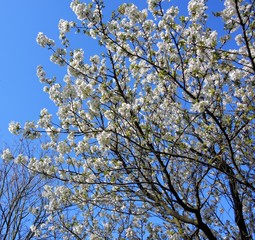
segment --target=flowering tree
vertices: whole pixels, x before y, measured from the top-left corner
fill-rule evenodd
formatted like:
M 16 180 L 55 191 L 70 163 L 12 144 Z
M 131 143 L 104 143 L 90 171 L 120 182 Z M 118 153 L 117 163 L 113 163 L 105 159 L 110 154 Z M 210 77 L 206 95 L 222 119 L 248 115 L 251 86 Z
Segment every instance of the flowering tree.
M 44 207 L 48 200 L 42 197 L 43 187 L 47 181 L 40 178 L 39 176 L 31 175 L 27 168 L 24 166 L 17 164 L 17 160 L 19 163 L 27 161 L 24 157 L 24 149 L 29 157 L 31 155 L 27 153 L 32 150 L 23 143 L 16 145 L 16 149 L 14 151 L 10 151 L 10 149 L 5 149 L 2 153 L 0 163 L 0 234 L 0 238 L 4 240 L 33 239 L 35 233 L 33 230 L 42 225 L 47 219 L 48 215 Z M 16 157 L 14 157 L 16 151 L 18 152 Z
M 95 0 L 88 4 L 73 0 L 71 6 L 79 21 L 75 23 L 60 19 L 59 26 L 62 47 L 55 47 L 55 43 L 42 33 L 38 33 L 37 42 L 43 47 L 48 47 L 53 53 L 50 61 L 68 68 L 62 84 L 54 78 L 48 78 L 41 65 L 37 71 L 40 81 L 46 84 L 44 89 L 58 108 L 57 114 L 59 121 L 53 123 L 52 116 L 47 109 L 42 109 L 39 122 L 27 122 L 24 127 L 14 122 L 10 124 L 10 131 L 34 140 L 44 134 L 50 139 L 40 147 L 55 151 L 55 157 L 31 158 L 26 163 L 31 170 L 58 180 L 58 184 L 46 187 L 43 195 L 48 198 L 47 212 L 51 215 L 47 223 L 62 231 L 78 239 L 224 239 L 252 239 L 255 235 L 255 157 L 254 153 L 255 105 L 255 40 L 255 0 L 233 0 L 215 1 L 222 6 L 222 11 L 213 13 L 208 9 L 206 0 L 189 0 L 187 17 L 179 12 L 179 8 L 166 1 L 148 0 L 148 8 L 141 10 L 133 4 L 122 4 L 112 15 L 110 19 L 104 17 L 104 1 Z M 67 33 L 73 30 L 96 39 L 101 47 L 102 55 L 90 56 L 90 62 L 85 62 L 83 49 L 72 50 Z M 216 30 L 206 27 L 214 21 L 219 23 Z

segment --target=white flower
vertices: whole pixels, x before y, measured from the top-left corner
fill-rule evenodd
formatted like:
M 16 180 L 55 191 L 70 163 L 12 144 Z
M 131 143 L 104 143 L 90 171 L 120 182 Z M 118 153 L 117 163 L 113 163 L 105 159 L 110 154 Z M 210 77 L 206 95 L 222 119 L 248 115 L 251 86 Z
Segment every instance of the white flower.
M 85 99 L 90 95 L 93 90 L 93 86 L 90 84 L 86 84 L 84 80 L 80 79 L 77 79 L 76 82 L 75 86 L 76 88 L 77 94 L 81 99 Z
M 89 32 L 90 36 L 94 39 L 96 39 L 97 35 L 96 31 L 94 29 L 90 29 Z
M 130 226 L 126 231 L 126 237 L 128 237 L 129 238 L 134 236 L 134 232 L 132 228 L 131 230 Z
M 204 13 L 207 8 L 207 6 L 205 4 L 204 0 L 191 0 L 190 2 L 189 0 L 188 7 L 189 15 L 190 15 L 192 20 L 195 21 L 199 19 L 199 18 L 203 16 Z
M 27 157 L 26 157 L 21 154 L 20 154 L 15 158 L 14 162 L 18 164 L 21 164 L 19 163 L 24 164 L 27 162 Z
M 55 44 L 53 40 L 49 38 L 41 32 L 39 32 L 37 36 L 36 40 L 39 45 L 44 48 L 46 46 L 50 46 L 48 47 L 52 46 L 51 47 L 55 45 Z
M 28 138 L 29 139 L 35 139 L 40 137 L 42 135 L 37 131 L 35 130 L 39 127 L 33 122 L 29 121 L 25 123 L 24 127 L 24 131 L 23 133 L 24 137 Z
M 235 40 L 238 46 L 241 46 L 243 42 L 243 38 L 242 34 L 238 34 L 235 38 Z
M 73 56 L 74 60 L 78 61 L 79 62 L 83 61 L 84 55 L 84 51 L 81 49 L 76 49 L 75 51 L 74 49 Z
M 156 7 L 157 7 L 160 1 L 161 0 L 147 0 L 148 8 L 149 10 L 153 12 L 155 8 Z
M 66 142 L 62 141 L 58 143 L 57 150 L 60 154 L 65 154 L 70 152 L 70 147 L 68 146 Z
M 40 127 L 44 127 L 45 128 L 49 127 L 51 123 L 52 115 L 47 112 L 49 111 L 45 108 L 41 110 L 40 114 L 40 118 L 38 122 L 38 124 Z
M 37 229 L 35 225 L 31 225 L 30 228 L 31 232 L 33 232 L 35 237 L 39 237 L 39 236 L 41 233 L 42 232 L 38 229 Z
M 100 57 L 97 55 L 92 56 L 90 57 L 90 61 L 95 64 L 99 64 L 100 62 Z
M 100 144 L 101 147 L 103 147 L 107 146 L 110 142 L 111 133 L 109 132 L 103 131 L 97 135 L 97 139 L 99 144 Z
M 51 55 L 50 59 L 52 62 L 61 66 L 64 66 L 66 62 L 64 57 L 66 54 L 66 50 L 61 48 L 57 48 L 57 50 Z
M 74 12 L 79 20 L 84 20 L 88 14 L 91 14 L 91 10 L 90 12 L 91 6 L 84 3 L 79 3 L 79 1 L 75 0 L 73 0 L 71 4 L 70 5 L 71 8 Z
M 104 114 L 105 116 L 108 120 L 112 120 L 114 117 L 113 111 L 112 113 L 110 110 L 106 110 Z
M 3 152 L 1 156 L 2 159 L 8 162 L 9 161 L 10 161 L 14 158 L 11 152 L 10 153 L 10 149 L 7 149 L 3 150 Z
M 83 228 L 84 227 L 80 224 L 76 224 L 78 225 L 73 226 L 73 232 L 78 235 L 82 234 Z
M 32 214 L 37 215 L 39 211 L 39 208 L 37 207 L 31 207 L 30 210 Z M 33 231 L 32 228 L 31 231 Z M 32 226 L 31 225 L 31 227 L 32 227 Z M 33 227 L 34 227 L 34 226 L 33 225 Z
M 21 129 L 20 123 L 12 121 L 9 125 L 9 128 L 8 129 L 11 133 L 16 135 L 19 134 L 19 133 Z
M 124 116 L 128 116 L 130 114 L 131 106 L 131 105 L 124 102 L 118 110 L 119 113 Z
M 207 107 L 208 107 L 209 103 L 209 102 L 205 100 L 206 101 L 200 101 L 193 104 L 191 110 L 195 112 L 204 112 Z
M 36 226 L 35 225 L 31 225 L 30 228 L 31 231 L 34 232 L 36 231 Z
M 66 20 L 60 19 L 58 26 L 60 33 L 64 34 L 70 31 L 70 25 L 68 21 Z
M 84 152 L 89 150 L 89 145 L 86 140 L 85 138 L 84 140 L 83 140 L 79 142 L 78 143 L 76 149 L 75 147 L 75 151 L 77 155 L 80 154 L 84 153 Z

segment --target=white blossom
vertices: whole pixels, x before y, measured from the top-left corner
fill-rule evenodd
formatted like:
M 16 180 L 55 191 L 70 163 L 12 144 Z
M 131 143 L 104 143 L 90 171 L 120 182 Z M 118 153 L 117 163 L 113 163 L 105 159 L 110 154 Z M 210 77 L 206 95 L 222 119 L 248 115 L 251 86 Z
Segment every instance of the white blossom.
M 6 148 L 8 149 L 4 149 L 1 156 L 2 159 L 8 162 L 12 160 L 13 158 L 14 160 L 14 158 L 10 150 L 11 149 Z
M 9 125 L 9 126 L 8 130 L 11 131 L 9 132 L 16 135 L 20 133 L 21 128 L 20 123 L 12 121 Z
M 80 224 L 76 224 L 78 225 L 73 226 L 73 230 L 75 234 L 80 235 L 81 234 L 83 230 L 83 226 Z
M 70 31 L 70 24 L 67 20 L 61 19 L 59 21 L 58 27 L 61 34 L 64 34 Z
M 55 44 L 53 40 L 49 38 L 41 32 L 39 32 L 37 36 L 36 40 L 39 45 L 44 48 L 44 47 L 48 46 L 49 47 L 53 47 Z
M 14 162 L 18 164 L 26 164 L 28 159 L 27 157 L 21 154 L 19 154 L 16 158 L 15 156 Z
M 105 147 L 107 147 L 108 144 L 109 146 L 111 133 L 106 131 L 103 131 L 97 135 L 97 140 L 100 145 L 100 146 Z
M 190 0 L 188 4 L 188 9 L 189 15 L 190 15 L 192 20 L 195 21 L 202 17 L 204 13 L 207 8 L 206 4 L 205 6 L 205 1 L 203 0 Z

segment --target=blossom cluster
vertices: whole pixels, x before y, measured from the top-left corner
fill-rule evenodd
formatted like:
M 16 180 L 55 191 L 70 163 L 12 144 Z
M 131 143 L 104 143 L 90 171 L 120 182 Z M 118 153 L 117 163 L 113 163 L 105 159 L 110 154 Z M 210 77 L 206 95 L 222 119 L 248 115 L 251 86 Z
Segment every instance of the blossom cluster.
M 44 47 L 48 46 L 49 47 L 53 47 L 55 45 L 54 40 L 53 40 L 49 38 L 41 32 L 39 32 L 37 36 L 36 40 L 39 45 L 44 48 Z
M 13 156 L 10 150 L 11 149 L 6 148 L 8 149 L 4 149 L 1 156 L 2 159 L 8 162 L 9 161 L 13 160 L 14 157 Z

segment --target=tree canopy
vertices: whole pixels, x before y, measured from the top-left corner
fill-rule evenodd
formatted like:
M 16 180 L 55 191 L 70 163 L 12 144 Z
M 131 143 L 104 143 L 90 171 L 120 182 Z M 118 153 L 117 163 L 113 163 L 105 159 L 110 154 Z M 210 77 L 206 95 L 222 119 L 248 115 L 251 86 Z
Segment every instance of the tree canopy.
M 44 179 L 37 175 L 30 173 L 27 167 L 15 163 L 20 162 L 25 162 L 26 158 L 30 158 L 35 154 L 33 149 L 29 142 L 25 140 L 15 144 L 15 148 L 5 148 L 1 154 L 0 165 L 0 238 L 3 240 L 7 240 L 34 239 L 34 231 L 37 227 L 41 227 L 42 225 L 47 219 L 49 215 L 44 207 L 48 203 L 46 199 L 42 197 L 43 187 L 51 181 Z M 16 156 L 14 161 L 14 156 Z
M 65 236 L 76 239 L 255 239 L 255 135 L 255 39 L 255 0 L 236 0 L 214 1 L 222 8 L 217 12 L 211 11 L 206 0 L 190 0 L 186 5 L 187 15 L 182 14 L 174 1 L 147 0 L 147 8 L 142 9 L 131 3 L 121 5 L 107 18 L 104 10 L 109 1 L 94 0 L 90 3 L 73 0 L 70 5 L 77 17 L 77 21 L 59 20 L 60 44 L 39 32 L 37 39 L 38 44 L 52 51 L 51 62 L 66 67 L 67 71 L 62 81 L 57 78 L 47 76 L 42 66 L 38 67 L 37 74 L 50 98 L 57 107 L 57 118 L 46 109 L 41 110 L 39 121 L 28 122 L 22 127 L 18 122 L 12 122 L 9 128 L 12 133 L 31 139 L 47 136 L 47 140 L 41 144 L 41 149 L 50 150 L 51 156 L 33 157 L 21 162 L 33 172 L 58 181 L 45 187 L 43 195 L 49 202 L 46 209 L 49 216 L 46 222 L 35 230 L 38 237 L 41 230 L 47 228 L 53 232 L 57 229 Z M 69 36 L 74 32 L 88 36 L 99 42 L 98 55 L 90 56 L 90 61 L 85 60 L 83 49 L 73 49 Z M 219 24 L 212 28 L 214 22 Z

